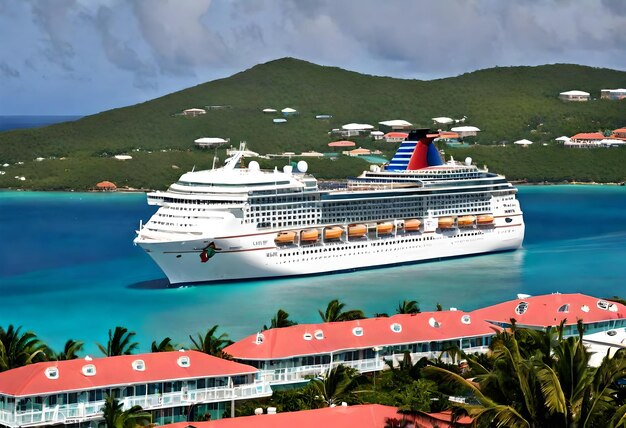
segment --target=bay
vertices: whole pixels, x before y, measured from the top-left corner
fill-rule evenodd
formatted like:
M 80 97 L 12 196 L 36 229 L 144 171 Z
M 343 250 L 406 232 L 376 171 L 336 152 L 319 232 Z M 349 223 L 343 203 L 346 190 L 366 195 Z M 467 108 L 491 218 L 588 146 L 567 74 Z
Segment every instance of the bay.
M 0 131 L 6 131 L 16 129 L 25 129 L 41 127 L 59 123 L 77 120 L 84 116 L 78 115 L 4 115 L 0 115 Z
M 540 294 L 556 292 L 579 292 L 601 297 L 626 296 L 625 272 L 626 248 L 626 188 L 615 186 L 526 186 L 520 188 L 519 196 L 526 220 L 526 236 L 522 250 L 511 252 L 341 274 L 175 288 L 168 288 L 166 278 L 147 255 L 131 243 L 140 220 L 146 221 L 156 209 L 147 206 L 144 194 L 97 193 L 0 192 L 0 326 L 14 324 L 33 331 L 54 349 L 60 349 L 68 338 L 85 340 L 87 353 L 96 354 L 96 342 L 105 343 L 108 329 L 120 324 L 136 332 L 142 351 L 148 351 L 151 342 L 169 336 L 179 343 L 188 345 L 189 336 L 217 324 L 235 340 L 256 332 L 282 307 L 298 322 L 318 322 L 317 310 L 325 307 L 329 300 L 337 298 L 347 303 L 348 308 L 360 308 L 370 316 L 377 312 L 393 313 L 399 301 L 416 298 L 423 310 L 434 310 L 436 304 L 468 310 L 514 298 L 517 293 Z

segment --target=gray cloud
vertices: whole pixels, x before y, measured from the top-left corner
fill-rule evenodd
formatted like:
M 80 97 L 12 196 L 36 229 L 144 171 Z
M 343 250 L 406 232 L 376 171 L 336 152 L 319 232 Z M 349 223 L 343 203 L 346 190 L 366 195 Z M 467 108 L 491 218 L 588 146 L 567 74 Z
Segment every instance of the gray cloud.
M 39 1 L 34 0 L 31 4 L 33 21 L 42 29 L 42 46 L 40 52 L 46 57 L 49 62 L 59 65 L 66 71 L 73 71 L 72 61 L 75 56 L 75 51 L 70 39 L 69 32 L 71 27 L 68 24 L 68 12 L 77 5 L 75 0 Z

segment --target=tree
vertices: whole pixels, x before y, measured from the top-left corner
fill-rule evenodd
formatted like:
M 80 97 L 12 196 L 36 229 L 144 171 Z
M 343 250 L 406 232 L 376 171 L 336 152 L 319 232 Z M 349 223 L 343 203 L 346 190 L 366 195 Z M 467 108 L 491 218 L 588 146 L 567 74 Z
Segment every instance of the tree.
M 489 367 L 481 366 L 485 373 L 475 376 L 472 383 L 455 373 L 436 367 L 428 367 L 422 372 L 464 387 L 477 403 L 458 406 L 477 421 L 479 425 L 483 423 L 510 427 L 575 427 L 614 426 L 624 422 L 626 407 L 616 394 L 615 387 L 617 380 L 626 377 L 626 351 L 621 349 L 612 357 L 606 356 L 598 368 L 589 367 L 590 355 L 582 342 L 583 326 L 579 320 L 579 337 L 562 338 L 562 325 L 557 336 L 552 331 L 544 332 L 513 328 L 498 334 L 492 345 L 493 364 Z
M 39 340 L 33 332 L 29 331 L 21 334 L 21 327 L 15 328 L 11 323 L 6 330 L 0 326 L 0 371 L 8 370 L 36 362 L 45 360 L 46 356 L 45 352 L 46 348 L 45 344 Z
M 151 352 L 155 353 L 156 352 L 167 352 L 176 350 L 178 346 L 171 341 L 173 340 L 169 337 L 165 337 L 162 341 L 157 344 L 157 342 L 153 341 L 151 345 Z
M 82 351 L 84 346 L 84 342 L 80 341 L 76 341 L 70 338 L 65 344 L 63 349 L 60 353 L 55 353 L 51 348 L 47 348 L 47 353 L 50 360 L 62 361 L 63 360 L 70 360 L 79 358 L 78 353 Z
M 292 326 L 298 323 L 289 319 L 289 315 L 285 310 L 279 309 L 276 314 L 271 320 L 269 327 L 265 325 L 263 326 L 263 330 L 267 330 L 269 329 L 287 327 Z
M 138 426 L 146 426 L 151 425 L 152 419 L 151 414 L 137 405 L 133 406 L 127 410 L 123 410 L 123 405 L 116 399 L 111 396 L 106 396 L 105 403 L 102 409 L 105 422 L 108 428 L 134 428 Z
M 362 310 L 357 310 L 343 311 L 343 309 L 346 305 L 342 303 L 336 298 L 328 303 L 326 310 L 323 313 L 320 309 L 318 311 L 323 322 L 330 322 L 347 321 L 366 318 Z
M 105 347 L 98 343 L 97 346 L 104 355 L 108 356 L 131 355 L 135 349 L 139 346 L 138 342 L 134 342 L 132 341 L 136 333 L 128 331 L 128 329 L 120 326 L 116 326 L 114 332 L 109 329 L 107 346 Z
M 316 397 L 322 407 L 328 407 L 334 404 L 336 405 L 342 401 L 352 401 L 352 393 L 358 384 L 356 380 L 358 376 L 358 372 L 354 369 L 343 365 L 340 365 L 328 370 L 323 378 L 315 378 L 309 384 L 311 389 L 316 395 Z
M 197 340 L 190 335 L 189 337 L 193 345 L 192 348 L 204 353 L 222 358 L 229 358 L 231 357 L 222 350 L 234 342 L 228 339 L 228 334 L 223 333 L 216 337 L 216 332 L 219 326 L 215 325 L 206 331 L 204 336 L 200 333 L 197 334 Z
M 397 314 L 413 314 L 420 313 L 420 309 L 416 300 L 404 300 L 403 302 L 398 304 L 396 311 Z

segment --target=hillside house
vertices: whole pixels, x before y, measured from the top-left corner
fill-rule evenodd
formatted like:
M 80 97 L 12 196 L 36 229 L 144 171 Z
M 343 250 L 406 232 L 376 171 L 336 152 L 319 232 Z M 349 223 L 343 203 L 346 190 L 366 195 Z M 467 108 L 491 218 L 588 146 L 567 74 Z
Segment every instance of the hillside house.
M 392 143 L 396 143 L 404 141 L 408 136 L 410 134 L 403 132 L 390 132 L 384 135 L 384 140 L 387 142 Z
M 403 131 L 410 130 L 414 127 L 411 123 L 405 120 L 390 120 L 386 121 L 379 122 L 379 130 L 389 132 L 396 131 Z
M 614 100 L 621 100 L 626 99 L 626 89 L 622 88 L 618 89 L 602 89 L 601 92 L 601 99 Z
M 348 151 L 344 151 L 343 154 L 346 155 L 355 157 L 356 156 L 364 156 L 372 154 L 370 150 L 368 149 L 363 148 L 359 147 L 359 148 Z
M 206 114 L 206 110 L 199 108 L 191 108 L 189 109 L 183 110 L 182 114 L 183 116 L 194 117 Z
M 194 144 L 198 147 L 203 148 L 216 147 L 223 144 L 227 143 L 231 140 L 229 139 L 218 138 L 212 137 L 205 137 L 194 140 Z
M 611 135 L 615 138 L 624 139 L 626 139 L 626 127 L 621 127 L 623 128 L 616 129 L 613 131 L 613 135 Z
M 569 91 L 563 92 L 558 95 L 560 100 L 568 102 L 577 101 L 579 102 L 588 101 L 590 97 L 590 94 L 586 92 L 578 90 L 573 90 Z
M 298 111 L 292 108 L 288 107 L 281 110 L 282 115 L 286 117 L 291 116 L 297 115 L 298 113 Z

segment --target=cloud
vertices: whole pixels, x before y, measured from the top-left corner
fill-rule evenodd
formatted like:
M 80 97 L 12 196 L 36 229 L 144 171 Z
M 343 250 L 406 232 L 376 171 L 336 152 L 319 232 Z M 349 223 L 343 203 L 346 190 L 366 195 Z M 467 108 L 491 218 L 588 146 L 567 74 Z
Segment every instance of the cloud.
M 11 78 L 16 78 L 20 76 L 20 72 L 16 69 L 8 65 L 6 62 L 2 61 L 1 63 L 0 61 L 0 75 L 4 77 Z
M 47 59 L 51 63 L 58 65 L 67 71 L 74 71 L 72 61 L 75 56 L 75 51 L 73 46 L 70 41 L 70 37 L 69 33 L 72 27 L 68 22 L 68 15 L 71 10 L 76 7 L 76 0 L 38 1 L 36 0 L 31 2 L 31 8 L 33 21 L 41 28 L 43 36 L 41 40 L 42 44 L 40 51 Z

